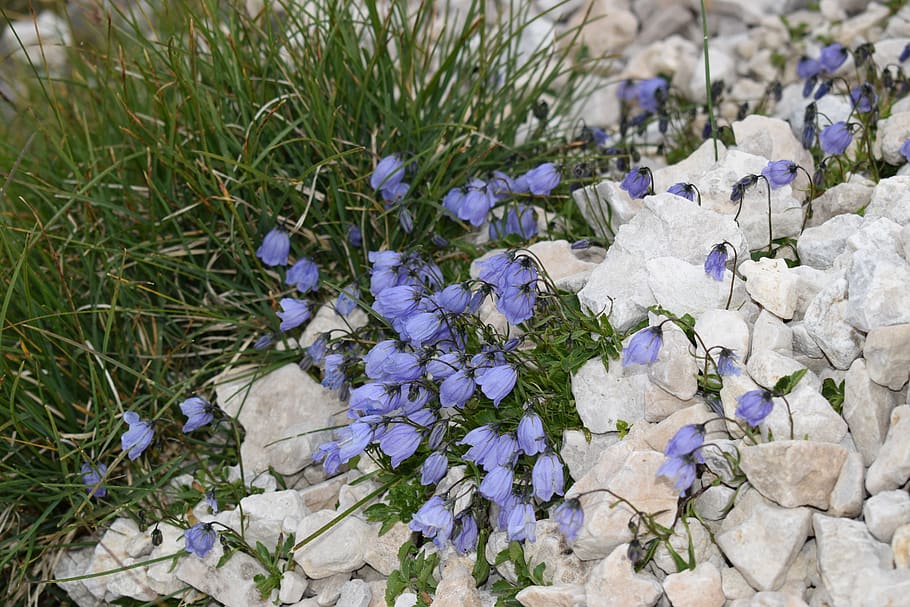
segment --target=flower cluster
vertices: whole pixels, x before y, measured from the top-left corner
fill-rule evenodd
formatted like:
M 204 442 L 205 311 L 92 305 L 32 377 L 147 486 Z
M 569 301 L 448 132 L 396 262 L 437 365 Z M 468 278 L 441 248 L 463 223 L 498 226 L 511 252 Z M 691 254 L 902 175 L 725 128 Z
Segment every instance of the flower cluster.
M 658 476 L 665 476 L 674 480 L 674 487 L 682 496 L 692 485 L 696 477 L 696 466 L 705 462 L 700 450 L 704 444 L 705 432 L 705 425 L 685 425 L 669 441 L 664 452 L 667 459 L 658 470 Z

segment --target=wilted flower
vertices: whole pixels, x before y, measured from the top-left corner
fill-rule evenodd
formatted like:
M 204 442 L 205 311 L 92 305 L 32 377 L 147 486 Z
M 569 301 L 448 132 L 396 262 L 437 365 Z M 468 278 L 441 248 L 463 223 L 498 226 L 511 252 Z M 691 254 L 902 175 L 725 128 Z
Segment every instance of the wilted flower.
M 871 84 L 865 82 L 860 85 L 853 87 L 850 91 L 850 97 L 855 107 L 856 111 L 863 113 L 870 112 L 878 101 L 878 96 Z
M 724 377 L 731 376 L 737 376 L 741 374 L 741 369 L 736 365 L 737 356 L 733 351 L 727 348 L 721 348 L 717 360 L 717 371 L 719 375 Z
M 261 245 L 257 250 L 256 254 L 266 266 L 280 266 L 287 265 L 288 257 L 290 250 L 290 240 L 287 232 L 279 228 L 274 228 L 266 234 Z
M 630 364 L 649 364 L 656 361 L 662 344 L 662 326 L 656 325 L 642 329 L 633 335 L 627 346 L 623 348 L 623 365 L 626 366 Z
M 711 250 L 705 260 L 704 265 L 705 272 L 718 281 L 722 281 L 725 273 L 728 254 L 726 243 L 717 243 Z
M 794 162 L 789 160 L 770 161 L 762 170 L 762 174 L 768 181 L 772 189 L 775 189 L 790 184 L 795 178 L 799 166 Z
M 741 202 L 748 189 L 757 183 L 759 176 L 754 174 L 749 174 L 738 180 L 734 185 L 732 189 L 730 198 L 731 202 Z
M 214 417 L 214 406 L 205 399 L 198 397 L 191 397 L 180 403 L 180 408 L 183 413 L 188 419 L 181 430 L 185 433 L 188 433 L 212 422 Z
M 288 270 L 284 284 L 295 286 L 297 290 L 303 293 L 314 290 L 318 287 L 319 275 L 318 266 L 311 260 L 307 258 L 301 258 Z
M 126 411 L 123 416 L 123 420 L 129 425 L 129 429 L 122 435 L 121 440 L 122 449 L 126 451 L 130 460 L 134 460 L 138 458 L 150 444 L 153 437 L 153 433 L 152 422 L 140 419 L 139 415 L 132 411 Z
M 211 523 L 199 523 L 185 531 L 184 535 L 187 551 L 195 554 L 201 558 L 206 556 L 213 548 L 217 537 L 217 534 Z
M 646 167 L 636 167 L 627 173 L 620 185 L 620 188 L 626 191 L 633 198 L 642 198 L 650 191 L 651 185 L 651 171 Z
M 214 489 L 209 489 L 211 490 L 206 491 L 204 498 L 211 511 L 212 514 L 217 514 L 219 511 L 219 507 L 215 493 Z
M 773 395 L 768 389 L 758 389 L 747 392 L 739 397 L 737 399 L 736 415 L 744 420 L 751 426 L 757 426 L 769 415 L 773 408 Z
M 574 541 L 583 523 L 584 517 L 579 500 L 573 498 L 566 500 L 555 509 L 553 516 L 559 526 L 560 531 L 565 537 L 567 541 Z
M 86 462 L 81 466 L 82 482 L 86 485 L 89 496 L 104 497 L 107 495 L 107 489 L 101 484 L 104 476 L 108 472 L 108 467 L 101 462 L 96 465 Z
M 310 318 L 311 312 L 308 302 L 290 298 L 282 298 L 279 302 L 283 310 L 276 313 L 281 320 L 279 327 L 281 331 L 285 332 L 297 327 L 305 322 Z
M 843 121 L 839 121 L 830 125 L 821 131 L 819 138 L 822 150 L 827 154 L 838 155 L 844 153 L 851 142 L 853 134 L 851 128 Z

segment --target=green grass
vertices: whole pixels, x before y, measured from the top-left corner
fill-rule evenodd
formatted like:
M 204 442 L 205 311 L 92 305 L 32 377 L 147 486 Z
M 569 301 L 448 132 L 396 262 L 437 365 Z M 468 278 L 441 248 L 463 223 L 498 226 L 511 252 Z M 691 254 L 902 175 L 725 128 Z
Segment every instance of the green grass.
M 548 60 L 544 48 L 520 65 L 515 51 L 525 20 L 506 18 L 507 27 L 488 31 L 481 1 L 461 20 L 448 19 L 446 36 L 433 35 L 431 2 L 406 15 L 399 1 L 387 17 L 370 8 L 356 18 L 327 0 L 315 15 L 274 3 L 254 17 L 211 0 L 162 2 L 160 14 L 134 24 L 114 22 L 95 44 L 71 52 L 71 70 L 65 78 L 51 79 L 39 62 L 26 69 L 33 83 L 15 118 L 4 124 L 0 161 L 0 259 L 3 290 L 0 318 L 0 581 L 2 604 L 59 604 L 63 591 L 40 581 L 52 579 L 54 555 L 121 515 L 154 520 L 170 515 L 183 503 L 166 503 L 164 486 L 179 473 L 214 476 L 236 460 L 236 444 L 229 432 L 212 440 L 183 437 L 178 403 L 197 390 L 205 396 L 211 379 L 237 358 L 274 365 L 295 355 L 253 351 L 255 338 L 278 330 L 274 304 L 281 295 L 277 274 L 261 266 L 254 254 L 263 234 L 277 223 L 293 231 L 294 254 L 314 257 L 327 279 L 320 296 L 332 297 L 332 288 L 364 277 L 366 251 L 384 248 L 400 249 L 438 233 L 451 239 L 465 233 L 465 227 L 443 219 L 439 202 L 446 191 L 471 177 L 508 166 L 522 171 L 539 158 L 551 159 L 559 132 L 552 126 L 580 93 L 564 55 Z M 412 180 L 413 237 L 397 228 L 397 217 L 376 201 L 367 181 L 377 159 L 393 151 L 413 159 L 417 168 Z M 120 452 L 121 414 L 128 409 L 159 421 L 151 450 L 133 464 Z M 88 499 L 78 472 L 84 460 L 109 464 L 107 499 Z M 544 96 L 551 102 L 550 123 L 533 118 L 532 109 Z M 364 231 L 363 247 L 355 249 L 344 238 L 350 223 Z M 284 34 L 302 32 L 303 45 Z

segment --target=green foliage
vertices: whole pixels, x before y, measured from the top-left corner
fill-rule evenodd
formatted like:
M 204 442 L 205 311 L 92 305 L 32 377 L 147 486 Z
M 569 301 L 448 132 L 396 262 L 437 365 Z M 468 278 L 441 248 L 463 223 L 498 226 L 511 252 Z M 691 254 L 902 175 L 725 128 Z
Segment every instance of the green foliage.
M 435 592 L 436 583 L 433 577 L 433 571 L 439 563 L 439 554 L 435 552 L 428 556 L 409 540 L 399 550 L 400 569 L 392 571 L 388 578 L 385 598 L 387 604 L 392 605 L 400 594 L 406 590 L 414 593 L 418 596 L 417 605 L 424 607 L 428 607 L 432 601 L 430 595 Z
M 387 473 L 379 477 L 381 481 L 390 481 L 401 478 L 387 493 L 383 502 L 374 504 L 367 508 L 365 512 L 368 521 L 382 523 L 378 535 L 382 535 L 389 531 L 396 522 L 409 523 L 413 515 L 426 500 L 426 488 L 419 484 L 418 472 L 409 473 L 403 472 L 400 476 Z
M 620 439 L 623 439 L 628 433 L 631 427 L 631 426 L 627 421 L 619 419 L 616 423 L 616 429 L 618 433 Z
M 801 369 L 789 375 L 779 378 L 771 390 L 774 395 L 778 397 L 790 394 L 799 382 L 806 374 L 808 370 L 806 369 Z
M 295 541 L 295 534 L 291 534 L 286 538 L 280 537 L 274 553 L 270 552 L 268 548 L 260 542 L 256 541 L 255 555 L 260 564 L 267 570 L 267 575 L 255 574 L 253 580 L 262 598 L 266 599 L 272 591 L 279 588 L 284 571 L 289 563 L 293 562 L 293 548 Z M 280 564 L 283 559 L 285 565 Z
M 499 565 L 507 561 L 511 563 L 515 570 L 517 582 L 513 583 L 505 579 L 500 579 L 493 583 L 492 590 L 497 596 L 497 607 L 517 607 L 522 604 L 514 597 L 523 589 L 530 586 L 542 586 L 551 585 L 542 577 L 546 564 L 542 562 L 530 570 L 524 555 L 522 544 L 516 541 L 512 541 L 507 548 L 498 553 L 494 564 Z
M 845 395 L 845 381 L 841 381 L 839 385 L 833 378 L 827 378 L 823 381 L 821 393 L 829 402 L 834 410 L 839 414 L 842 412 Z

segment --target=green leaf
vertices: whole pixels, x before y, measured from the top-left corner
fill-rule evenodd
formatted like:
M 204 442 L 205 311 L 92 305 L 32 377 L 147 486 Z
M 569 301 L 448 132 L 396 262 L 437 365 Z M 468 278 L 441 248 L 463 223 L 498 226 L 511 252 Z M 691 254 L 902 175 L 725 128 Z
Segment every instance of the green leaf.
M 776 396 L 784 396 L 790 393 L 804 376 L 807 373 L 808 369 L 800 369 L 792 374 L 781 378 L 777 381 L 772 389 L 773 394 Z
M 616 428 L 620 439 L 623 439 L 628 433 L 631 427 L 629 423 L 624 420 L 620 419 L 616 421 Z
M 485 530 L 480 533 L 477 546 L 476 554 L 477 556 L 472 572 L 476 585 L 479 586 L 486 582 L 489 576 L 491 569 L 485 554 L 485 550 L 488 539 L 488 532 Z
M 821 393 L 829 402 L 834 410 L 839 414 L 842 412 L 843 404 L 845 396 L 845 380 L 838 384 L 831 378 L 827 378 L 823 381 Z
M 394 604 L 395 600 L 404 590 L 408 584 L 407 580 L 402 575 L 400 571 L 394 569 L 388 577 L 385 595 L 386 603 L 390 605 Z

